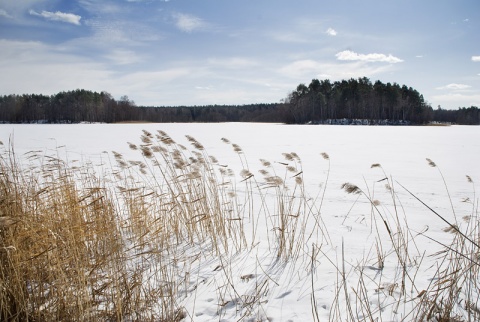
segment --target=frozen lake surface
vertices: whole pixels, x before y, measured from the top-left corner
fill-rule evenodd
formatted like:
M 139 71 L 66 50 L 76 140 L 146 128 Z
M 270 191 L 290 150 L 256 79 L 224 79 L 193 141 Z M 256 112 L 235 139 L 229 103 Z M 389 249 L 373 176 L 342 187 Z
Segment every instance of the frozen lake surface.
M 260 180 L 259 170 L 263 168 L 261 159 L 268 160 L 280 170 L 288 162 L 282 154 L 294 152 L 300 157 L 305 189 L 312 199 L 324 192 L 321 208 L 318 212 L 329 232 L 331 244 L 325 247 L 324 256 L 320 256 L 312 279 L 312 270 L 296 271 L 300 262 L 279 267 L 275 265 L 261 235 L 257 236 L 259 244 L 254 253 L 236 254 L 229 259 L 235 271 L 232 276 L 248 276 L 253 266 L 259 276 L 265 270 L 269 275 L 270 290 L 254 314 L 258 320 L 289 321 L 312 320 L 311 294 L 313 290 L 320 320 L 332 318 L 333 304 L 338 284 L 338 272 L 331 264 L 332 260 L 340 261 L 342 242 L 345 248 L 343 260 L 349 264 L 348 280 L 353 284 L 357 282 L 356 267 L 373 265 L 370 261 L 377 236 L 372 235 L 372 207 L 367 198 L 345 193 L 341 188 L 342 184 L 348 182 L 356 185 L 373 198 L 382 201 L 380 208 L 388 215 L 394 217 L 395 209 L 400 209 L 401 217 L 413 234 L 427 231 L 429 237 L 447 242 L 450 237 L 441 230 L 447 225 L 397 184 L 403 185 L 449 221 L 455 222 L 454 212 L 458 218 L 476 212 L 477 197 L 475 193 L 480 177 L 480 126 L 359 126 L 295 125 L 242 123 L 190 124 L 84 124 L 62 125 L 0 125 L 0 140 L 6 145 L 11 144 L 20 160 L 27 152 L 41 150 L 47 153 L 55 153 L 68 160 L 92 161 L 96 165 L 107 165 L 112 151 L 120 153 L 127 159 L 139 159 L 139 152 L 129 149 L 127 142 L 139 143 L 142 129 L 154 133 L 158 130 L 166 131 L 177 143 L 190 146 L 184 135 L 190 135 L 203 144 L 208 154 L 217 158 L 220 164 L 228 166 L 235 171 L 237 183 L 242 180 L 240 173 L 245 167 L 230 146 L 220 140 L 225 138 L 241 147 L 248 162 L 248 169 Z M 239 320 L 243 313 L 238 308 L 227 306 L 220 311 L 216 297 L 218 284 L 205 282 L 181 300 L 189 315 L 187 321 Z M 408 320 L 411 304 L 403 303 L 399 308 L 388 301 L 390 294 L 380 299 L 378 285 L 395 277 L 396 268 L 388 267 L 389 259 L 387 255 L 384 275 L 371 271 L 372 284 L 367 286 L 372 307 L 379 308 L 375 315 L 388 320 Z M 417 289 L 412 290 L 412 298 L 427 286 L 432 277 L 428 269 L 435 263 L 436 258 L 424 259 L 416 269 Z M 416 255 L 431 254 L 440 249 L 438 244 L 422 236 L 416 236 Z M 216 281 L 211 268 L 217 264 L 213 261 L 210 266 L 197 266 L 197 274 L 207 276 L 205 280 Z M 386 177 L 393 184 L 398 204 L 394 204 L 384 185 Z M 307 240 L 304 251 L 307 255 L 313 244 L 320 245 L 323 241 Z M 428 166 L 427 157 L 435 162 L 437 167 Z M 329 161 L 324 159 L 320 153 L 328 153 Z M 260 263 L 266 265 L 260 270 L 256 265 Z M 249 292 L 247 287 L 237 292 Z M 467 175 L 473 180 L 473 184 L 467 180 Z M 380 163 L 381 168 L 371 166 Z M 384 250 L 388 254 L 387 241 Z
M 480 158 L 480 127 L 471 126 L 307 126 L 272 124 L 238 123 L 204 124 L 187 123 L 189 124 L 84 124 L 62 125 L 0 125 L 0 138 L 6 144 L 11 138 L 18 154 L 37 149 L 54 149 L 58 147 L 64 147 L 68 153 L 96 157 L 104 151 L 128 152 L 128 147 L 126 143 L 137 140 L 144 129 L 152 132 L 163 130 L 180 143 L 186 143 L 185 135 L 191 135 L 204 145 L 209 153 L 220 159 L 233 157 L 221 142 L 221 138 L 226 138 L 242 147 L 248 159 L 253 162 L 260 158 L 276 160 L 284 152 L 297 152 L 307 165 L 322 152 L 328 153 L 332 161 L 332 172 L 349 180 L 355 180 L 348 175 L 367 175 L 372 163 L 379 163 L 392 175 L 406 184 L 427 180 L 430 176 L 425 166 L 425 158 L 430 158 L 438 164 L 447 178 L 454 180 L 467 174 L 474 178 L 479 176 L 478 162 Z M 316 165 L 311 165 L 313 171 Z
M 237 155 L 220 140 L 225 137 L 242 148 L 252 170 L 256 171 L 262 167 L 258 159 L 281 162 L 283 153 L 296 152 L 302 160 L 306 184 L 313 188 L 322 182 L 327 168 L 319 153 L 325 152 L 330 156 L 331 166 L 330 180 L 335 183 L 332 189 L 336 189 L 337 183 L 351 182 L 360 186 L 365 182 L 369 184 L 383 176 L 377 169 L 371 169 L 372 164 L 381 164 L 386 174 L 414 192 L 422 194 L 435 194 L 444 192 L 443 182 L 437 170 L 428 166 L 426 158 L 433 160 L 441 171 L 456 200 L 472 189 L 466 182 L 465 176 L 469 175 L 475 182 L 480 175 L 480 127 L 468 126 L 308 126 L 273 124 L 237 123 L 203 124 L 189 123 L 187 124 L 85 124 L 63 125 L 0 125 L 0 139 L 5 145 L 11 139 L 18 157 L 31 150 L 55 150 L 60 146 L 60 153 L 68 153 L 69 159 L 84 158 L 95 160 L 105 156 L 103 152 L 115 151 L 124 154 L 128 158 L 138 158 L 138 153 L 133 153 L 128 147 L 127 142 L 138 142 L 143 129 L 152 132 L 163 130 L 179 143 L 188 145 L 185 135 L 193 136 L 204 145 L 208 153 L 235 169 L 239 167 Z

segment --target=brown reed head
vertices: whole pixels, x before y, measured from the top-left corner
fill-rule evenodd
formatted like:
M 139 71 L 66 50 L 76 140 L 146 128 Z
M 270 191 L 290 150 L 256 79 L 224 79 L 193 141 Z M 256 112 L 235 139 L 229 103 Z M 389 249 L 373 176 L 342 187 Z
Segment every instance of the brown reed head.
M 151 149 L 150 148 L 150 147 L 144 145 L 143 144 L 140 148 L 141 151 L 143 156 L 150 159 L 153 157 L 153 153 Z
M 241 170 L 240 174 L 242 178 L 247 178 L 253 176 L 253 175 L 249 170 L 245 169 L 244 169 L 242 170 Z
M 426 158 L 427 162 L 428 162 L 429 166 L 433 167 L 437 167 L 436 166 L 435 162 L 428 158 Z
M 272 164 L 268 161 L 264 159 L 260 159 L 260 161 L 264 167 L 270 167 L 271 165 Z
M 290 153 L 282 153 L 282 154 L 287 161 L 294 161 L 294 156 Z
M 361 189 L 357 186 L 353 184 L 349 183 L 344 183 L 343 185 L 342 183 L 341 189 L 345 190 L 347 193 L 352 194 L 359 194 L 361 193 Z
M 186 135 L 187 140 L 190 142 L 195 149 L 203 151 L 204 150 L 204 146 L 193 137 L 189 135 Z
M 233 147 L 235 152 L 240 153 L 244 152 L 243 151 L 241 147 L 237 144 L 233 143 L 232 146 Z
M 287 166 L 287 171 L 292 172 L 297 172 L 297 169 L 293 166 Z

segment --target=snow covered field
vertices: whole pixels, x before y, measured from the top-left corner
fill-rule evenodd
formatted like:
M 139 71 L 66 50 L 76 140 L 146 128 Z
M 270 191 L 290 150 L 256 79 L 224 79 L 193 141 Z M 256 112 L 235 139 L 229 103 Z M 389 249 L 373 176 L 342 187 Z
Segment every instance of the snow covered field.
M 408 321 L 421 318 L 416 309 L 434 287 L 442 257 L 434 253 L 443 249 L 439 242 L 449 245 L 456 236 L 443 230 L 449 226 L 402 187 L 407 189 L 444 218 L 464 230 L 476 225 L 461 218 L 468 215 L 477 218 L 478 198 L 475 194 L 480 178 L 480 127 L 458 126 L 306 126 L 271 124 L 232 123 L 228 124 L 113 124 L 41 125 L 0 125 L 0 139 L 6 146 L 11 140 L 16 156 L 22 159 L 27 152 L 40 150 L 56 154 L 70 161 L 92 162 L 95 166 L 109 167 L 113 161 L 112 151 L 118 152 L 127 160 L 141 159 L 141 154 L 129 148 L 127 142 L 141 144 L 142 129 L 155 134 L 159 130 L 165 131 L 176 142 L 189 147 L 190 143 L 184 135 L 189 135 L 203 144 L 206 153 L 218 159 L 219 168 L 233 169 L 239 200 L 251 211 L 242 218 L 249 247 L 189 262 L 179 279 L 186 281 L 176 303 L 186 311 L 185 321 L 290 321 L 367 319 L 374 318 L 385 321 Z M 291 245 L 293 251 L 282 258 L 271 241 L 285 233 L 278 228 L 279 205 L 277 191 L 283 193 L 283 205 L 288 204 L 286 245 Z M 284 180 L 287 189 L 273 189 L 265 179 L 267 170 L 275 173 Z M 461 301 L 454 305 L 456 314 L 465 314 L 470 306 Z M 222 137 L 242 148 L 239 155 Z M 252 196 L 248 195 L 248 183 L 253 187 Z M 427 158 L 436 163 L 436 168 L 428 164 Z M 344 191 L 353 186 L 352 193 Z

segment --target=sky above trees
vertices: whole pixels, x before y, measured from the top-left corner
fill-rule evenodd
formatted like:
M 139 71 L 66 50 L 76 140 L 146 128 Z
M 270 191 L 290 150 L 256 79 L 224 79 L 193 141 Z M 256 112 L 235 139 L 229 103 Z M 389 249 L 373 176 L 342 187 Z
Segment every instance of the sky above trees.
M 107 91 L 117 98 L 126 95 L 139 105 L 185 105 L 266 103 L 282 101 L 300 83 L 309 83 L 314 78 L 336 80 L 363 77 L 410 86 L 419 91 L 432 106 L 453 109 L 464 106 L 480 106 L 480 2 L 476 0 L 424 0 L 420 1 L 350 0 L 329 1 L 317 0 L 167 0 L 1 0 L 0 5 L 0 95 L 32 93 L 50 94 L 79 88 L 96 91 Z

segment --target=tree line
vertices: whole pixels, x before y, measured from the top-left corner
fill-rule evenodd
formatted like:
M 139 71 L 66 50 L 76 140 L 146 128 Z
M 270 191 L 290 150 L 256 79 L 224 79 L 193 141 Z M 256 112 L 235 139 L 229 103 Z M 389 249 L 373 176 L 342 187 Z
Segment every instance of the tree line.
M 401 87 L 397 84 L 384 83 L 377 81 L 373 84 L 367 77 L 338 81 L 332 83 L 329 79 L 320 81 L 314 78 L 308 86 L 301 84 L 288 96 L 287 101 L 291 106 L 290 123 L 320 122 L 330 119 L 361 119 L 374 120 L 409 121 L 415 123 L 423 123 L 432 119 L 432 109 L 424 100 L 423 96 L 412 88 L 405 85 Z
M 277 103 L 238 105 L 174 106 L 153 107 L 149 106 L 138 106 L 125 95 L 116 101 L 108 92 L 97 92 L 80 89 L 55 94 L 50 96 L 38 94 L 10 95 L 0 96 L 0 123 L 64 123 L 97 122 L 112 123 L 121 122 L 268 122 L 298 124 L 315 123 L 334 123 L 339 120 L 362 120 L 367 122 L 358 124 L 375 124 L 380 120 L 387 120 L 391 124 L 424 124 L 434 121 L 461 124 L 480 124 L 480 111 L 476 106 L 455 110 L 446 110 L 439 107 L 434 111 L 419 92 L 410 87 L 377 81 L 373 84 L 367 77 L 339 81 L 321 80 L 313 79 L 309 85 L 301 84 L 281 102 Z
M 283 122 L 278 112 L 283 104 L 254 104 L 238 106 L 222 105 L 198 106 L 155 107 L 145 106 L 138 106 L 126 96 L 122 96 L 120 100 L 116 100 L 107 92 L 97 92 L 78 89 L 73 91 L 61 92 L 51 96 L 32 94 L 0 96 L 0 122 L 9 123 L 64 123 L 97 122 L 113 123 L 120 122 L 247 122 Z
M 411 87 L 394 83 L 383 83 L 378 80 L 373 84 L 367 77 L 345 80 L 332 82 L 328 79 L 324 80 L 313 79 L 309 85 L 301 84 L 289 94 L 285 101 L 288 107 L 287 123 L 328 123 L 333 120 L 345 119 L 350 120 L 364 120 L 373 122 L 365 122 L 359 124 L 378 124 L 378 121 L 388 121 L 388 124 L 424 124 L 432 122 L 446 122 L 458 124 L 480 124 L 480 112 L 478 107 L 460 108 L 456 110 L 445 110 L 439 107 L 435 110 L 425 101 L 423 95 Z

